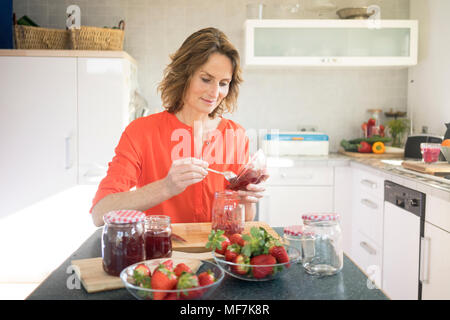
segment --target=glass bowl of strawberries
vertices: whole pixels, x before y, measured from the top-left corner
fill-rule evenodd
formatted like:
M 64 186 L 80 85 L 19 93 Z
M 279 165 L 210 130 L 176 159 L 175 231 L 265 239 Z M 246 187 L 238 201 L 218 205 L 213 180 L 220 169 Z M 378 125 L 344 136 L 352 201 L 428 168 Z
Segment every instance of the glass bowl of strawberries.
M 228 237 L 220 230 L 212 230 L 206 247 L 214 249 L 213 256 L 216 264 L 228 274 L 239 279 L 249 281 L 266 281 L 275 279 L 285 275 L 291 271 L 294 265 L 300 262 L 301 258 L 301 253 L 297 248 L 285 244 L 271 235 L 263 227 L 252 227 L 249 234 L 235 234 Z
M 214 263 L 207 261 L 197 259 L 183 258 L 164 258 L 143 261 L 129 266 L 121 272 L 120 277 L 126 288 L 134 297 L 140 300 L 199 300 L 208 299 L 222 281 L 224 277 L 224 271 Z

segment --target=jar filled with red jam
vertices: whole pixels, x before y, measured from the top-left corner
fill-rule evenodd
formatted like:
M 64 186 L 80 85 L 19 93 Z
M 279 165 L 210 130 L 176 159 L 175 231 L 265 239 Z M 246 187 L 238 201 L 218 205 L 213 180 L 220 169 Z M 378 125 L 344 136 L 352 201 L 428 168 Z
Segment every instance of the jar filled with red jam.
M 172 233 L 170 217 L 163 215 L 151 215 L 146 218 L 145 223 L 145 237 L 146 259 L 153 259 L 171 257 L 172 253 L 172 246 L 171 237 Z
M 145 260 L 145 244 L 144 240 L 145 224 L 145 213 L 133 210 L 120 210 L 107 213 L 104 217 L 105 224 L 103 229 L 102 240 L 102 262 L 104 271 L 113 276 L 118 276 L 123 269 L 135 263 Z
M 245 210 L 243 205 L 239 203 L 239 197 L 238 192 L 229 190 L 219 192 L 215 192 L 212 211 L 212 229 L 216 230 L 220 229 L 225 231 L 225 235 L 229 236 L 235 233 L 242 233 L 244 229 L 245 219 Z

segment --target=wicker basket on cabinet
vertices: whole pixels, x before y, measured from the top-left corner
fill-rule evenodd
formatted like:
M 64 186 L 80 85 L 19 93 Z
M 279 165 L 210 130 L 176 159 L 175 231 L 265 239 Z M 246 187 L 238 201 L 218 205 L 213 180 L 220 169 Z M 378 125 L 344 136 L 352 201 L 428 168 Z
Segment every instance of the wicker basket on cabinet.
M 37 27 L 20 25 L 15 24 L 14 29 L 15 43 L 16 49 L 47 49 L 60 50 L 69 49 L 69 35 L 66 30 L 54 29 Z
M 77 50 L 116 50 L 121 51 L 123 49 L 125 22 L 121 20 L 118 25 L 118 29 L 104 28 L 85 26 L 83 26 L 79 29 L 71 29 L 68 31 L 70 36 L 70 49 Z

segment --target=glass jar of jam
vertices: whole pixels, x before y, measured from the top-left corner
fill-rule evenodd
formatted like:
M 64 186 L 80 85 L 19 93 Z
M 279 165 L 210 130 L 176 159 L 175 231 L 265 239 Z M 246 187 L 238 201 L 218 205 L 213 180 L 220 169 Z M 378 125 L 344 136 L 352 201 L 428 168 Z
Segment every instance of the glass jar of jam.
M 229 236 L 236 233 L 242 233 L 244 229 L 245 219 L 245 209 L 243 205 L 239 203 L 239 197 L 238 192 L 234 191 L 226 190 L 227 191 L 215 192 L 212 211 L 212 229 L 215 230 L 219 229 L 225 231 L 225 235 Z
M 145 223 L 145 213 L 133 210 L 120 210 L 107 213 L 103 218 L 105 223 L 102 236 L 102 262 L 104 271 L 113 276 L 118 276 L 123 269 L 135 263 L 145 260 L 145 244 L 144 239 Z
M 304 268 L 307 273 L 320 276 L 333 275 L 341 271 L 343 264 L 343 255 L 341 230 L 339 222 L 340 218 L 338 214 L 331 213 L 327 214 L 308 214 L 302 215 L 304 225 L 304 229 L 302 237 L 302 263 Z
M 160 258 L 171 257 L 172 253 L 172 245 L 171 238 L 172 232 L 171 225 L 171 221 L 169 216 L 161 215 L 151 215 L 146 218 L 145 223 L 145 237 L 146 259 L 155 259 Z

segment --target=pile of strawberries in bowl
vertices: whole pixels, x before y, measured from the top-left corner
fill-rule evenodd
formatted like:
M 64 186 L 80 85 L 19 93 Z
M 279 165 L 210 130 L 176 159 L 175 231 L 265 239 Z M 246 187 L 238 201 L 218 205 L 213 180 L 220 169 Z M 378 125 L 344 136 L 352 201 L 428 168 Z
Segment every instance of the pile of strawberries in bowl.
M 217 265 L 230 275 L 241 280 L 254 281 L 265 281 L 274 279 L 284 275 L 290 270 L 292 266 L 300 261 L 301 257 L 299 250 L 294 247 L 284 244 L 270 234 L 263 227 L 252 227 L 249 234 L 242 234 L 237 233 L 228 237 L 224 235 L 224 230 L 211 230 L 206 247 L 214 250 L 213 255 L 215 261 Z
M 224 272 L 218 266 L 211 262 L 195 259 L 162 258 L 149 260 L 134 264 L 126 268 L 121 272 L 120 277 L 126 288 L 132 295 L 138 299 L 147 300 L 194 300 L 207 299 L 221 283 L 224 277 Z

